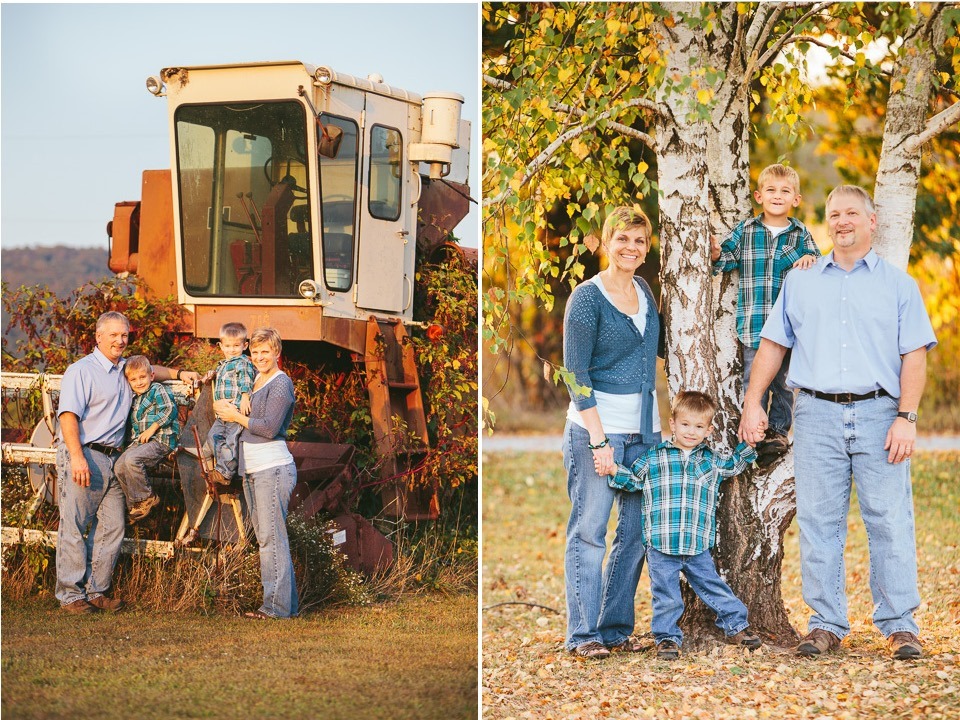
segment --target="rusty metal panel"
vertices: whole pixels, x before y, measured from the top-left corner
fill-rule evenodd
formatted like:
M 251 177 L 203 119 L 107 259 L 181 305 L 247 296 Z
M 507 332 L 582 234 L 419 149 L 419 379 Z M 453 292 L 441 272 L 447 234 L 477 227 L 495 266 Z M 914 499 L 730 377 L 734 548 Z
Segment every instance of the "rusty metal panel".
M 171 174 L 169 170 L 147 170 L 143 172 L 140 214 L 139 242 L 134 245 L 135 272 L 146 282 L 152 296 L 158 297 L 177 296 L 177 284 L 174 233 L 174 215 L 172 195 Z
M 321 340 L 322 308 L 316 307 L 295 306 L 209 305 L 196 305 L 195 310 L 196 335 L 200 337 L 213 338 L 218 337 L 220 328 L 225 322 L 242 322 L 250 332 L 259 327 L 273 327 L 279 332 L 283 340 Z
M 136 272 L 136 261 L 131 265 L 131 255 L 136 252 L 135 247 L 139 231 L 139 201 L 126 201 L 115 204 L 114 217 L 108 228 L 108 233 L 112 239 L 108 261 L 108 267 L 113 273 Z

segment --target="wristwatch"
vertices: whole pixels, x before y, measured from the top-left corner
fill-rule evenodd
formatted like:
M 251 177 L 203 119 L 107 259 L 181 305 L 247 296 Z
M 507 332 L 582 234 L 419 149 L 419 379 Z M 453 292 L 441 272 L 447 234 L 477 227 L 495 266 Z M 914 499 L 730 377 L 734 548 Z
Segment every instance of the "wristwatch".
M 918 418 L 917 413 L 913 412 L 898 412 L 897 417 L 903 418 L 907 420 L 911 423 L 916 423 Z

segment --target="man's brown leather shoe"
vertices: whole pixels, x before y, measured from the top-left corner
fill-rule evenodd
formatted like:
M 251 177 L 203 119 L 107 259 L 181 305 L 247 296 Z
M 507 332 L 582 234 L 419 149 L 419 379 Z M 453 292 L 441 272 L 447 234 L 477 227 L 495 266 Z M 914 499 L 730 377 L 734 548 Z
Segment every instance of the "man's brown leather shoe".
M 84 598 L 79 599 L 67 604 L 61 605 L 61 610 L 71 614 L 91 614 L 97 611 L 96 610 L 93 605 Z
M 920 642 L 916 635 L 907 631 L 894 632 L 888 639 L 893 648 L 892 655 L 893 659 L 901 660 L 916 659 L 922 657 L 922 647 Z
M 809 657 L 816 657 L 828 652 L 832 651 L 838 648 L 840 644 L 840 638 L 828 631 L 819 628 L 815 628 L 806 635 L 801 641 L 796 650 L 798 655 Z
M 88 603 L 96 609 L 105 612 L 115 612 L 119 611 L 125 607 L 125 603 L 121 600 L 108 598 L 104 595 L 100 595 L 92 598 L 89 598 Z

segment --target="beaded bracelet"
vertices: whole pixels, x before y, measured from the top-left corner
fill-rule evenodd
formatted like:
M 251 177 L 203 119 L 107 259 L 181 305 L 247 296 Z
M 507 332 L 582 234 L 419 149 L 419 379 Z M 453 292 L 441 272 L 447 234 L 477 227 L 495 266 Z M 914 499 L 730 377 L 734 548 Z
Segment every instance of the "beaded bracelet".
M 603 441 L 595 445 L 588 443 L 588 448 L 592 450 L 601 449 L 609 444 L 609 438 L 605 437 Z

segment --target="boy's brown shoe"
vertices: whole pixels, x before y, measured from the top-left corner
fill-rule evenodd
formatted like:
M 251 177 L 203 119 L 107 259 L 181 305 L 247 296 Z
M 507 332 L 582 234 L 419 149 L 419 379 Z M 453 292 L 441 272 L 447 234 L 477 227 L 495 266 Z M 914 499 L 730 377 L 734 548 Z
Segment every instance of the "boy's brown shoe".
M 757 635 L 748 627 L 743 630 L 733 635 L 727 636 L 725 639 L 727 643 L 747 648 L 752 651 L 758 649 L 762 644 L 762 639 Z
M 836 649 L 840 646 L 840 638 L 830 632 L 820 628 L 815 628 L 808 633 L 801 641 L 796 650 L 796 654 L 807 657 L 816 657 Z
M 210 478 L 214 483 L 222 485 L 229 485 L 232 481 L 214 468 L 208 472 Z
M 145 518 L 155 506 L 159 504 L 159 498 L 156 494 L 152 494 L 145 499 L 132 505 L 129 512 L 129 520 L 131 523 L 139 521 Z
M 922 655 L 922 647 L 920 642 L 916 635 L 908 631 L 894 632 L 888 639 L 893 648 L 892 655 L 893 659 L 902 660 L 919 659 Z
M 101 611 L 110 612 L 117 612 L 121 610 L 125 607 L 124 601 L 117 599 L 112 599 L 102 595 L 91 598 L 89 598 L 88 603 L 95 608 Z

